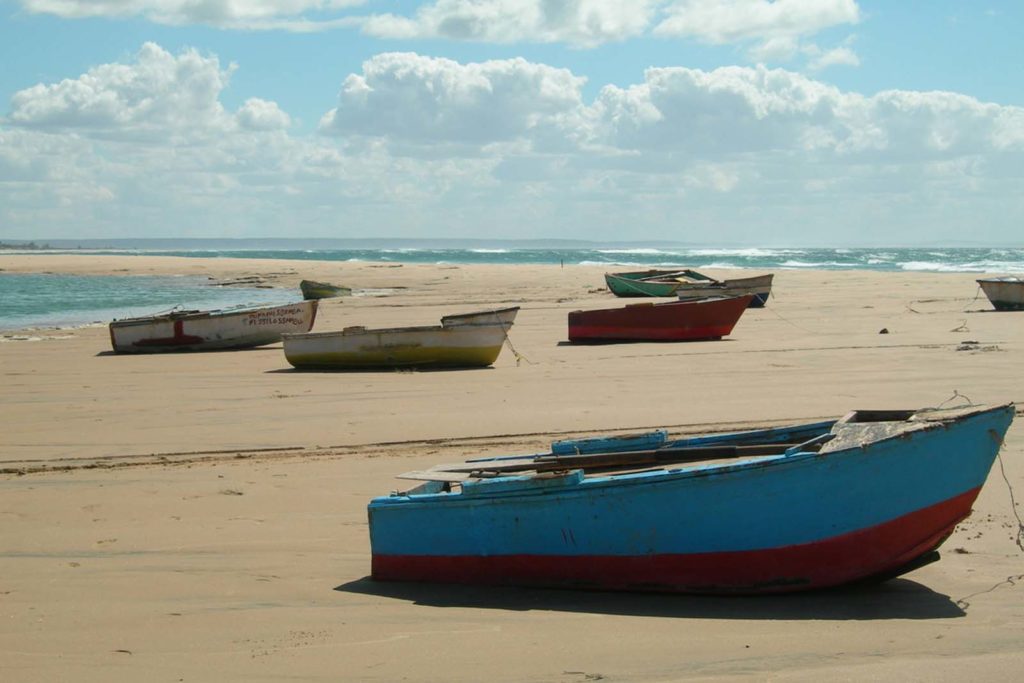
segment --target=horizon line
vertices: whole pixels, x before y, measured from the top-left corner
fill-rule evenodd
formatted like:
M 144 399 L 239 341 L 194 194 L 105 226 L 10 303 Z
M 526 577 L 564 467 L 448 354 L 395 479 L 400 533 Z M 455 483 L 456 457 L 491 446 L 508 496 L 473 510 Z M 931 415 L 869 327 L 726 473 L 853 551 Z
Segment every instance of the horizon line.
M 864 249 L 991 248 L 1024 248 L 1024 243 L 997 244 L 967 241 L 920 244 L 842 244 L 825 246 L 820 244 L 782 244 L 778 245 L 695 242 L 659 239 L 651 240 L 587 240 L 575 238 L 520 238 L 407 237 L 170 237 L 28 238 L 0 237 L 0 245 L 11 247 L 34 245 L 40 247 L 57 245 L 92 245 L 94 249 L 105 243 L 233 243 L 281 243 L 326 244 L 331 243 L 432 244 L 476 244 L 520 246 L 530 244 L 586 246 L 626 246 L 636 248 L 666 246 L 690 249 L 716 248 L 723 249 Z

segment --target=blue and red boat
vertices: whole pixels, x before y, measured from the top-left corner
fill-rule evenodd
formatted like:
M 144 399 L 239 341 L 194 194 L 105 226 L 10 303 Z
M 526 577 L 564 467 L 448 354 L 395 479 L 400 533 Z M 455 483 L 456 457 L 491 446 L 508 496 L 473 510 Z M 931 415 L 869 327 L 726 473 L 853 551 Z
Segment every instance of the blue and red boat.
M 1012 403 L 998 406 L 916 411 L 857 411 L 837 420 L 773 429 L 675 439 L 660 431 L 633 437 L 555 442 L 550 453 L 480 459 L 402 475 L 424 482 L 411 490 L 373 499 L 368 505 L 373 579 L 385 580 L 705 593 L 749 594 L 800 591 L 899 575 L 937 557 L 936 550 L 970 512 L 1015 414 Z

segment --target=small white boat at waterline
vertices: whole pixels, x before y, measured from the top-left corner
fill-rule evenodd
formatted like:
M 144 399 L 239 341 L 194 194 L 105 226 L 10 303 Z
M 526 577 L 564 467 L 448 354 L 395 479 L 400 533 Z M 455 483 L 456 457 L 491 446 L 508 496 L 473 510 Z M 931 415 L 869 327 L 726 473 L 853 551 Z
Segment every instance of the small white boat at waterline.
M 340 331 L 285 335 L 283 345 L 286 358 L 291 365 L 300 369 L 372 369 L 407 367 L 430 368 L 459 367 L 487 367 L 497 359 L 520 307 L 446 316 L 441 319 L 441 325 L 397 328 L 369 329 L 362 327 L 349 327 Z
M 978 283 L 990 301 L 997 310 L 1024 310 L 1024 279 L 1017 276 L 977 279 Z
M 284 333 L 308 332 L 312 327 L 316 316 L 318 301 L 310 300 L 285 305 L 209 311 L 174 311 L 165 314 L 116 320 L 108 324 L 113 350 L 118 353 L 149 353 L 181 351 L 236 349 L 260 346 L 280 341 Z

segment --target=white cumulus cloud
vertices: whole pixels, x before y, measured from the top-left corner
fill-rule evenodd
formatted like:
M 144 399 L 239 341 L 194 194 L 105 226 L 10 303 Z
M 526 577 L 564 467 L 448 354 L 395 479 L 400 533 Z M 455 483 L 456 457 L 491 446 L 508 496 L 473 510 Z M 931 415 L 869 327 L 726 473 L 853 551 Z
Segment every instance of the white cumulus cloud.
M 586 0 L 427 0 L 405 13 L 378 13 L 367 0 L 17 0 L 26 11 L 72 19 L 110 17 L 115 18 L 138 17 L 164 25 L 204 25 L 233 30 L 280 30 L 307 32 L 346 28 L 361 30 L 368 35 L 388 39 L 441 39 L 505 44 L 520 43 L 561 43 L 586 49 L 653 33 L 662 37 L 684 37 L 717 44 L 760 41 L 762 54 L 778 50 L 778 39 L 811 35 L 823 29 L 859 21 L 860 13 L 856 0 Z
M 842 46 L 828 50 L 823 52 L 815 47 L 806 52 L 812 56 L 807 66 L 811 71 L 816 72 L 832 66 L 840 65 L 847 66 L 860 66 L 860 60 L 857 54 L 849 47 Z
M 653 29 L 653 34 L 665 37 L 686 37 L 713 44 L 746 44 L 749 57 L 758 62 L 788 62 L 799 56 L 806 56 L 810 71 L 819 71 L 833 65 L 858 66 L 859 58 L 847 44 L 825 51 L 812 43 L 807 43 L 805 39 L 827 28 L 855 24 L 860 21 L 860 10 L 856 0 L 675 0 L 666 9 L 666 18 Z
M 276 103 L 252 97 L 233 115 L 225 110 L 219 98 L 236 66 L 222 67 L 217 56 L 205 56 L 190 48 L 175 56 L 154 43 L 146 43 L 138 52 L 133 63 L 101 65 L 76 78 L 49 84 L 41 84 L 16 92 L 12 98 L 8 123 L 19 127 L 59 131 L 76 131 L 80 134 L 123 139 L 174 137 L 179 140 L 223 134 L 241 130 L 266 131 L 287 128 L 292 120 Z
M 107 64 L 96 67 L 79 77 L 52 84 L 39 84 L 13 94 L 9 122 L 28 127 L 122 132 L 183 131 L 225 127 L 230 123 L 218 97 L 228 82 L 233 67 L 222 69 L 216 57 L 206 57 L 191 48 L 176 57 L 154 43 L 147 43 L 139 50 L 134 64 Z
M 591 101 L 584 97 L 584 79 L 568 70 L 519 59 L 466 63 L 409 53 L 381 53 L 341 80 L 336 106 L 322 116 L 318 134 L 296 134 L 283 107 L 254 93 L 237 111 L 227 111 L 220 101 L 233 68 L 191 49 L 175 54 L 148 43 L 130 63 L 99 65 L 78 77 L 17 92 L 0 127 L 0 221 L 11 230 L 56 237 L 72 225 L 79 235 L 142 234 L 365 235 L 379 229 L 396 236 L 477 234 L 481 226 L 523 237 L 564 236 L 616 239 L 625 224 L 637 230 L 637 237 L 686 238 L 680 226 L 723 227 L 733 239 L 758 238 L 783 225 L 792 241 L 815 237 L 821 224 L 836 230 L 877 230 L 880 241 L 892 238 L 892 226 L 918 226 L 922 239 L 954 239 L 964 224 L 1007 234 L 1019 229 L 1024 161 L 1024 108 L 984 102 L 959 93 L 894 90 L 871 94 L 854 93 L 790 70 L 735 66 L 706 70 L 669 66 L 649 69 L 629 85 L 605 85 Z
M 508 140 L 527 135 L 561 113 L 582 106 L 581 89 L 586 80 L 566 70 L 515 59 L 463 64 L 447 59 L 427 57 L 411 53 L 385 53 L 364 62 L 362 74 L 349 75 L 340 91 L 338 106 L 321 118 L 320 129 L 324 134 L 376 136 L 428 144 L 441 142 L 479 145 Z
M 651 23 L 655 10 L 665 0 L 637 0 L 630 2 L 615 0 L 438 0 L 420 7 L 412 17 L 393 15 L 379 15 L 368 17 L 362 28 L 368 34 L 386 38 L 445 38 L 457 40 L 502 43 L 531 42 L 545 43 L 562 42 L 581 47 L 590 47 L 604 43 L 621 41 L 642 34 Z
M 305 31 L 345 24 L 343 20 L 326 20 L 311 17 L 312 13 L 334 12 L 363 4 L 366 0 L 18 0 L 26 10 L 33 13 L 48 14 L 70 19 L 104 17 L 141 17 L 158 24 L 175 25 L 187 25 L 196 24 L 235 29 L 280 29 Z
M 647 69 L 644 83 L 627 88 L 605 86 L 593 108 L 600 136 L 611 147 L 659 152 L 670 150 L 684 151 L 700 158 L 725 154 L 748 154 L 774 150 L 801 150 L 809 129 L 835 127 L 835 108 L 843 96 L 836 88 L 792 72 L 765 68 L 725 67 L 710 72 L 680 67 Z
M 236 119 L 241 127 L 250 130 L 271 130 L 288 128 L 291 124 L 291 119 L 288 114 L 280 109 L 277 103 L 257 98 L 249 98 L 236 114 Z
M 826 158 L 845 162 L 925 163 L 938 159 L 991 155 L 1012 148 L 1023 152 L 1024 109 L 981 102 L 969 96 L 945 92 L 886 91 L 870 96 L 847 92 L 791 71 L 761 67 L 726 67 L 708 71 L 678 67 L 648 69 L 643 83 L 626 88 L 606 85 L 591 110 L 594 140 L 614 149 L 640 151 L 652 156 L 669 153 L 702 159 L 755 158 L 759 155 L 786 154 L 803 163 L 816 163 Z
M 856 23 L 859 19 L 859 8 L 855 0 L 675 0 L 666 10 L 667 16 L 655 29 L 655 34 L 667 36 L 690 36 L 713 43 L 729 43 L 752 39 L 770 39 L 779 37 L 808 35 L 833 26 Z

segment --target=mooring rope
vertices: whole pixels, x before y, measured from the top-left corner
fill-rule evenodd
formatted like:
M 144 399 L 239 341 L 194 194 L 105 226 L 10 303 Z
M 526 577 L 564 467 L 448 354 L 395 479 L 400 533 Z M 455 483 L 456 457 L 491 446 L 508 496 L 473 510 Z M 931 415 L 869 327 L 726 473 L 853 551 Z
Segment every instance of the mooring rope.
M 536 364 L 517 351 L 511 341 L 508 335 L 508 327 L 503 325 L 504 340 L 508 347 L 515 357 L 517 367 L 520 366 L 521 361 L 525 361 L 528 364 Z
M 978 405 L 973 402 L 969 397 L 958 392 L 958 390 L 954 389 L 953 395 L 945 401 L 930 410 L 941 410 L 950 402 L 958 398 L 967 402 L 963 404 L 963 407 L 970 407 Z
M 976 291 L 975 297 L 972 299 L 963 307 L 962 311 L 966 311 L 968 306 L 972 305 L 976 301 L 977 301 L 979 297 L 983 290 L 979 284 Z
M 523 360 L 528 364 L 535 364 L 516 350 L 509 336 L 509 330 L 513 324 L 506 324 L 502 322 L 496 311 L 491 311 L 492 315 L 497 323 L 502 329 L 504 338 L 504 342 L 508 347 L 516 360 L 516 365 L 518 368 Z
M 183 310 L 183 304 L 176 304 L 168 309 L 164 309 L 162 310 L 144 317 L 156 317 L 171 314 L 179 310 Z
M 955 604 L 965 612 L 970 605 L 969 599 L 985 594 L 990 593 L 1005 585 L 1011 586 L 1015 586 L 1019 580 L 1024 579 L 1024 574 L 1010 575 L 1005 579 L 985 590 L 977 592 L 956 600 Z
M 1010 494 L 1010 507 L 1014 514 L 1014 518 L 1017 519 L 1017 538 L 1014 539 L 1014 543 L 1024 552 L 1024 520 L 1021 519 L 1021 514 L 1017 507 L 1017 498 L 1014 494 L 1014 488 L 1010 481 L 1010 477 L 1007 476 L 1007 469 L 1002 462 L 1002 446 L 1006 441 L 993 432 L 990 432 L 993 438 L 998 438 L 999 450 L 995 452 L 995 458 L 999 463 L 999 472 L 1002 476 L 1002 480 L 1007 481 L 1007 489 Z
M 769 307 L 766 305 L 764 307 L 781 320 L 797 329 L 813 335 L 822 335 L 822 333 L 799 325 L 784 317 L 776 311 L 773 307 Z M 769 295 L 776 300 L 777 298 L 773 290 Z
M 1024 551 L 1024 524 L 1015 499 L 1015 492 L 1006 472 L 1001 453 L 1006 441 L 993 430 L 989 430 L 990 437 L 996 442 L 997 448 L 996 458 L 999 463 L 1001 475 L 1006 485 L 1009 495 L 1012 513 L 1017 522 L 1017 531 L 1015 539 L 1015 543 L 1021 551 Z M 978 406 L 971 399 L 954 389 L 953 395 L 948 399 L 934 408 L 926 408 L 927 411 L 936 411 L 940 410 L 952 401 L 958 398 L 967 401 L 961 407 L 969 407 Z
M 1024 522 L 1018 510 L 1014 491 L 1007 474 L 1001 454 L 1002 449 L 1006 441 L 993 430 L 989 430 L 989 434 L 997 444 L 997 452 L 996 457 L 1000 467 L 1000 472 L 1009 492 L 1012 513 L 1017 522 L 1017 531 L 1014 543 L 1024 553 Z M 1016 586 L 1019 581 L 1024 580 L 1024 574 L 1016 574 L 1008 577 L 985 590 L 977 592 L 956 600 L 956 605 L 965 611 L 970 605 L 969 599 L 992 592 L 1003 586 Z

